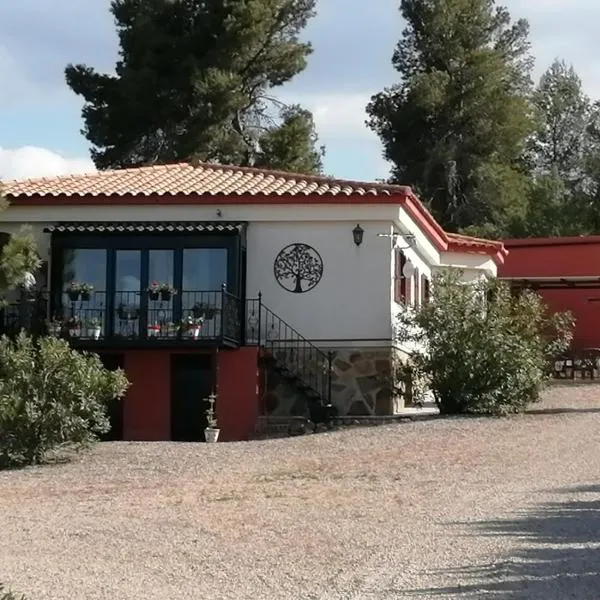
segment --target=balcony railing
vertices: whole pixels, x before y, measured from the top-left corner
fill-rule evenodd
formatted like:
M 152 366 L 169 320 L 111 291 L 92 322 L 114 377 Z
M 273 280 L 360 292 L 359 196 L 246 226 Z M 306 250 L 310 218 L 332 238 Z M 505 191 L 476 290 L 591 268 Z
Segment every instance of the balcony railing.
M 101 291 L 94 291 L 86 295 L 70 295 L 66 293 L 52 295 L 47 292 L 39 292 L 25 296 L 4 308 L 1 324 L 5 333 L 12 334 L 23 328 L 37 334 L 47 333 L 75 340 L 115 342 L 129 340 L 167 341 L 186 340 L 191 342 L 220 341 L 239 344 L 242 336 L 240 320 L 241 301 L 238 297 L 223 289 L 218 291 L 184 291 L 177 294 L 154 295 L 146 291 L 117 291 L 111 295 Z

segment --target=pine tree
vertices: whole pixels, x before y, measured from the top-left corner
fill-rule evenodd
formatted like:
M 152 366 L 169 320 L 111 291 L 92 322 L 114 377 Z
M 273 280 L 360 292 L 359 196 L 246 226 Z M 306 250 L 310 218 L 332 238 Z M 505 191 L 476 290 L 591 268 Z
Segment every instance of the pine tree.
M 536 236 L 576 235 L 589 233 L 592 225 L 589 212 L 591 202 L 589 195 L 591 190 L 589 173 L 591 164 L 589 160 L 593 153 L 593 138 L 591 134 L 592 108 L 589 98 L 584 94 L 581 81 L 573 67 L 558 59 L 542 75 L 532 98 L 536 121 L 536 130 L 528 141 L 526 157 L 532 176 L 528 211 L 522 224 L 513 234 Z
M 114 75 L 101 74 L 86 65 L 68 66 L 65 73 L 68 86 L 86 101 L 82 113 L 85 125 L 83 132 L 92 145 L 91 154 L 98 169 L 117 168 L 194 159 L 240 165 L 260 164 L 285 169 L 302 165 L 303 171 L 320 171 L 321 151 L 316 148 L 312 116 L 306 111 L 295 111 L 292 136 L 288 110 L 279 118 L 279 104 L 271 95 L 272 89 L 286 83 L 305 68 L 312 46 L 299 40 L 299 35 L 314 13 L 315 0 L 111 0 L 111 11 L 115 19 L 120 43 L 120 56 Z M 283 137 L 294 143 L 295 147 L 274 155 L 274 141 Z
M 537 118 L 537 129 L 529 145 L 530 158 L 534 171 L 538 175 L 548 175 L 555 174 L 566 183 L 574 183 L 582 179 L 584 168 L 584 161 L 588 139 L 587 131 L 591 114 L 591 106 L 589 98 L 583 92 L 581 80 L 572 66 L 568 66 L 564 61 L 556 60 L 542 76 L 533 97 Z
M 529 100 L 532 61 L 528 53 L 528 24 L 523 19 L 513 23 L 507 9 L 495 6 L 494 0 L 401 0 L 400 10 L 407 24 L 393 57 L 393 65 L 400 75 L 400 82 L 373 97 L 367 108 L 370 126 L 382 139 L 385 157 L 393 163 L 392 181 L 412 185 L 431 208 L 442 225 L 451 231 L 472 227 L 494 228 L 500 233 L 511 219 L 520 218 L 527 206 L 520 194 L 527 180 L 520 161 L 526 137 L 533 130 Z

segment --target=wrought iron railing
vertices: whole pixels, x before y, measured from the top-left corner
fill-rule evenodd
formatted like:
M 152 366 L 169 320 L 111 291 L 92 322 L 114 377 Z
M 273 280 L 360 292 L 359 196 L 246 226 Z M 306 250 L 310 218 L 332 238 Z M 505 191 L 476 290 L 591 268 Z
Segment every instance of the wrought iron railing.
M 331 402 L 332 368 L 332 354 L 325 352 L 313 344 L 277 315 L 263 303 L 261 293 L 258 298 L 246 300 L 246 315 L 245 344 L 264 347 L 283 370 L 288 374 L 291 379 L 297 379 L 299 385 L 316 394 L 322 402 L 327 403 Z
M 153 294 L 146 291 L 116 291 L 113 295 L 102 291 L 93 291 L 83 296 L 79 294 L 38 292 L 25 295 L 3 308 L 0 323 L 4 333 L 12 334 L 24 329 L 40 335 L 46 333 L 67 337 L 71 339 L 98 340 L 140 339 L 157 340 L 185 339 L 194 340 L 223 340 L 240 344 L 242 336 L 240 318 L 241 303 L 238 297 L 228 292 L 224 288 L 218 291 L 184 291 L 178 294 Z

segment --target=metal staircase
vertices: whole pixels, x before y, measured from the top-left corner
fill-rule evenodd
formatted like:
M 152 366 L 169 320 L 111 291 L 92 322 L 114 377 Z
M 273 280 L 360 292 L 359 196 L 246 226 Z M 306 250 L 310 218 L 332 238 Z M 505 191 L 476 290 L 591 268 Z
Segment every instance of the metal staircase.
M 246 300 L 246 345 L 256 345 L 262 349 L 263 367 L 271 368 L 305 397 L 308 405 L 315 403 L 326 405 L 331 401 L 332 367 L 332 354 L 324 352 L 304 337 L 263 303 L 261 293 L 258 298 Z

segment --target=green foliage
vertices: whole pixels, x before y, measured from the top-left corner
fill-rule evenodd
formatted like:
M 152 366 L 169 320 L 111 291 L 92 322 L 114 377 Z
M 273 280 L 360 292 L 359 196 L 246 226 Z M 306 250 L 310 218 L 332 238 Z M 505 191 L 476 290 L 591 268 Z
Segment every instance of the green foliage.
M 268 129 L 260 139 L 260 152 L 257 157 L 255 166 L 290 171 L 297 173 L 321 173 L 324 148 L 317 148 L 318 139 L 312 115 L 310 112 L 298 106 L 291 106 L 283 109 L 281 113 L 282 119 L 281 125 Z
M 537 128 L 528 145 L 528 158 L 536 175 L 555 175 L 566 184 L 577 185 L 583 178 L 584 157 L 589 146 L 588 127 L 591 114 L 591 104 L 589 98 L 584 94 L 581 81 L 572 66 L 568 66 L 564 61 L 556 60 L 542 76 L 533 96 L 533 101 L 537 122 Z
M 406 311 L 399 316 L 398 333 L 400 340 L 414 344 L 417 348 L 412 357 L 414 368 L 422 373 L 429 381 L 441 414 L 469 413 L 502 414 L 522 411 L 528 404 L 537 400 L 548 373 L 548 361 L 570 345 L 573 329 L 573 318 L 567 313 L 549 314 L 538 294 L 527 291 L 514 295 L 506 283 L 493 279 L 485 279 L 469 284 L 461 283 L 462 272 L 449 271 L 434 277 L 431 300 L 413 311 Z
M 109 371 L 104 368 L 98 356 L 72 350 L 66 341 L 50 337 L 35 341 L 22 332 L 17 339 L 0 338 L 0 468 L 38 463 L 44 460 L 49 451 L 57 450 L 63 446 L 80 447 L 91 443 L 97 435 L 108 431 L 109 425 L 106 413 L 106 403 L 112 399 L 122 397 L 129 385 L 122 371 Z
M 0 251 L 0 305 L 4 300 L 3 295 L 9 290 L 17 287 L 25 283 L 25 279 L 28 272 L 32 274 L 40 268 L 41 261 L 37 251 L 37 245 L 32 229 L 28 226 L 22 226 L 18 232 L 8 237 Z M 0 211 L 8 208 L 8 203 L 2 193 L 2 188 L 0 183 Z
M 120 41 L 120 57 L 113 75 L 100 74 L 86 65 L 68 65 L 65 77 L 70 88 L 86 101 L 82 113 L 85 124 L 83 132 L 92 145 L 92 157 L 98 169 L 117 168 L 193 159 L 240 165 L 260 164 L 268 167 L 317 171 L 320 167 L 319 150 L 315 149 L 314 129 L 308 113 L 284 111 L 280 123 L 273 121 L 273 107 L 279 105 L 270 94 L 271 89 L 287 82 L 304 69 L 312 47 L 298 38 L 314 12 L 315 0 L 145 0 L 112 0 L 111 7 Z M 293 143 L 293 148 L 284 147 L 284 142 Z
M 11 289 L 23 284 L 26 272 L 33 273 L 39 269 L 41 261 L 37 251 L 37 246 L 33 230 L 28 226 L 24 226 L 16 233 L 10 236 L 9 240 L 3 247 L 0 253 L 0 273 L 5 286 Z
M 407 24 L 393 57 L 393 65 L 401 76 L 398 84 L 374 96 L 367 108 L 370 126 L 380 137 L 384 146 L 384 155 L 393 163 L 392 180 L 413 186 L 430 206 L 440 223 L 449 230 L 507 222 L 523 211 L 521 191 L 523 186 L 521 157 L 527 136 L 534 130 L 529 101 L 531 60 L 528 54 L 528 24 L 522 19 L 513 24 L 506 9 L 494 6 L 493 0 L 401 0 L 400 10 Z M 498 189 L 504 190 L 498 197 L 492 194 Z

